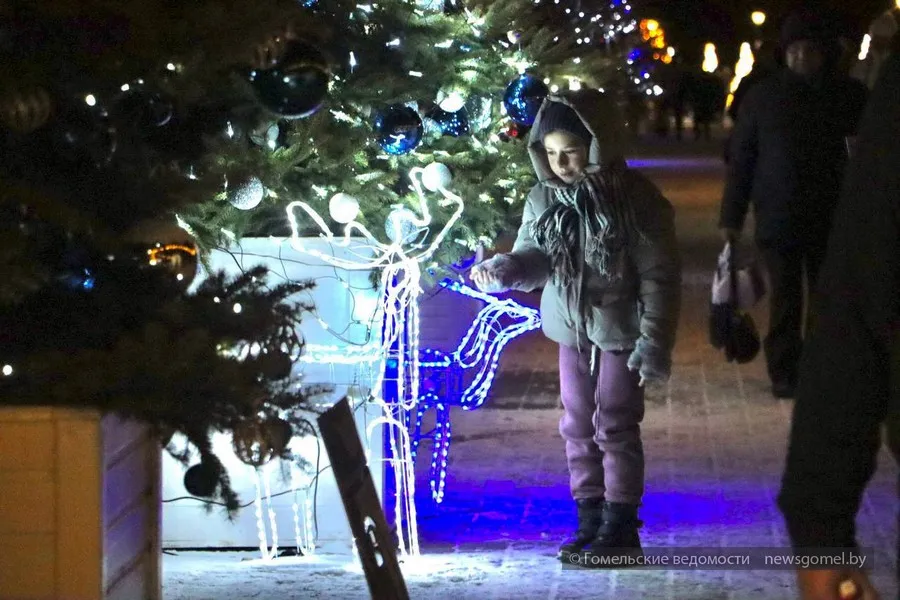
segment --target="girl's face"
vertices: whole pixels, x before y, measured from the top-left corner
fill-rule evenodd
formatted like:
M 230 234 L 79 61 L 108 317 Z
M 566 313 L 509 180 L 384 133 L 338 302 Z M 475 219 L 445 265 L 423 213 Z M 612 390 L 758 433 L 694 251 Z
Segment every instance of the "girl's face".
M 552 172 L 566 184 L 571 184 L 578 180 L 588 163 L 588 148 L 580 138 L 564 131 L 552 131 L 544 136 L 543 143 Z

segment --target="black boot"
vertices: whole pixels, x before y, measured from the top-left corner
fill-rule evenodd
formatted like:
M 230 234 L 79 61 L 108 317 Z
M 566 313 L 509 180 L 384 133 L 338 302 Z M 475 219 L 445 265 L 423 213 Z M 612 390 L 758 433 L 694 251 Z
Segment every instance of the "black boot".
M 602 522 L 603 498 L 576 499 L 578 523 L 576 532 L 562 543 L 557 556 L 560 560 L 568 562 L 571 555 L 581 553 L 587 544 L 595 538 Z
M 643 556 L 638 530 L 643 524 L 637 517 L 637 505 L 611 502 L 604 502 L 602 512 L 602 522 L 595 537 L 586 547 L 583 556 L 585 566 L 598 568 L 619 567 L 633 565 L 633 562 L 617 562 L 616 559 L 638 559 Z

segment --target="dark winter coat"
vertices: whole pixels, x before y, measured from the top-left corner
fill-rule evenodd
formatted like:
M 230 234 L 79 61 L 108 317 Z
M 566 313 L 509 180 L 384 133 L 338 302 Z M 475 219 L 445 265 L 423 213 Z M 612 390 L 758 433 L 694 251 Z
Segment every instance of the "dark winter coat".
M 900 71 L 900 54 L 886 62 L 862 121 L 858 150 L 848 169 L 816 295 L 817 324 L 805 342 L 785 473 L 778 503 L 783 512 L 795 547 L 845 547 L 855 545 L 855 520 L 863 491 L 876 467 L 876 459 L 881 443 L 881 424 L 888 422 L 888 438 L 896 456 L 900 455 L 900 271 Z
M 751 202 L 754 208 L 757 242 L 760 246 L 785 249 L 827 237 L 833 211 L 837 201 L 847 160 L 846 137 L 855 135 L 867 93 L 863 84 L 849 78 L 836 75 L 825 77 L 812 84 L 784 69 L 751 87 L 742 104 L 731 140 L 729 170 L 721 209 L 720 226 L 741 230 Z

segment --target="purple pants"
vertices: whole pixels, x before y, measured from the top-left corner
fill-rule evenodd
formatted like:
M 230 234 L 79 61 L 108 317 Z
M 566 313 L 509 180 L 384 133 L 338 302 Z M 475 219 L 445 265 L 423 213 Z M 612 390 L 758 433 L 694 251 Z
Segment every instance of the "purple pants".
M 574 499 L 603 497 L 607 501 L 639 505 L 644 491 L 644 458 L 639 426 L 644 416 L 644 389 L 639 386 L 639 374 L 626 368 L 630 351 L 616 352 L 599 352 L 594 374 L 590 373 L 591 349 L 579 353 L 575 348 L 560 345 L 559 364 L 561 398 L 564 410 L 559 426 L 560 433 L 565 440 L 566 454 L 570 476 L 571 493 Z

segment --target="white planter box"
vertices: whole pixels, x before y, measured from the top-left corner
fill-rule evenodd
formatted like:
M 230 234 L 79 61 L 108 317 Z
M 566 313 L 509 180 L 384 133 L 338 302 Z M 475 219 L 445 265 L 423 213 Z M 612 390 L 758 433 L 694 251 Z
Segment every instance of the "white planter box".
M 328 345 L 335 360 L 295 363 L 294 370 L 307 385 L 326 384 L 335 388 L 333 393 L 316 400 L 325 407 L 342 398 L 351 385 L 359 385 L 365 392 L 375 379 L 377 364 L 342 364 L 339 360 L 350 346 L 358 348 L 367 342 L 367 325 L 353 323 L 371 324 L 373 339 L 377 343 L 380 338 L 379 314 L 380 290 L 371 288 L 368 270 L 337 270 L 316 258 L 296 251 L 285 238 L 249 238 L 243 240 L 229 252 L 213 252 L 210 266 L 233 275 L 260 264 L 271 269 L 269 283 L 314 279 L 318 287 L 295 299 L 316 306 L 316 316 L 306 315 L 300 330 L 305 341 L 319 353 Z M 315 497 L 315 504 L 310 507 L 315 517 L 317 536 L 311 541 L 320 551 L 346 553 L 353 551 L 353 538 L 324 447 L 316 438 L 295 439 L 290 447 L 322 470 L 315 490 L 307 477 L 298 484 L 299 492 L 293 493 L 291 482 L 282 480 L 279 474 L 281 462 L 277 460 L 264 467 L 265 475 L 271 486 L 272 502 L 263 505 L 264 534 L 267 546 L 272 546 L 273 536 L 268 510 L 273 510 L 279 548 L 291 548 L 297 544 L 297 528 L 303 535 L 306 516 L 305 499 Z M 208 512 L 202 502 L 189 498 L 183 484 L 185 467 L 163 452 L 163 545 L 167 548 L 191 548 L 260 547 L 260 531 L 255 504 L 242 509 L 233 521 L 228 521 L 219 506 Z M 232 485 L 243 504 L 253 501 L 257 493 L 257 474 L 255 469 L 241 462 L 233 452 L 229 434 L 213 435 L 213 450 L 227 468 Z M 306 238 L 304 244 L 321 252 L 364 261 L 367 250 L 361 239 L 352 249 L 341 248 L 321 238 Z M 368 440 L 371 470 L 379 493 L 382 489 L 382 431 L 376 426 Z M 383 414 L 377 405 L 367 404 L 355 411 L 359 435 L 365 442 L 368 425 Z M 294 501 L 300 505 L 300 526 L 295 522 Z M 328 330 L 322 322 L 341 332 L 340 337 Z
M 159 445 L 144 426 L 112 416 L 101 417 L 97 411 L 43 407 L 0 408 L 0 599 L 128 600 L 160 600 L 160 550 Z

